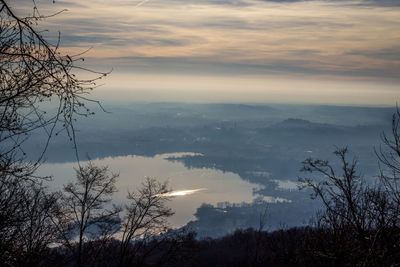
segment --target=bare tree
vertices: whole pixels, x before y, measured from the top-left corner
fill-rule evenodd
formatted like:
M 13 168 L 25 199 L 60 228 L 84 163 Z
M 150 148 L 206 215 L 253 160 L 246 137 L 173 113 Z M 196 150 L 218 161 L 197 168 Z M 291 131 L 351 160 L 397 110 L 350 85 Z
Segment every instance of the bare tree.
M 111 236 L 117 231 L 119 208 L 111 205 L 111 196 L 115 191 L 115 180 L 118 175 L 110 173 L 106 167 L 97 167 L 91 163 L 76 170 L 77 174 L 77 182 L 66 185 L 60 203 L 51 195 L 46 195 L 44 190 L 31 189 L 37 185 L 40 186 L 41 178 L 36 176 L 36 171 L 43 159 L 44 154 L 52 137 L 64 131 L 73 143 L 78 161 L 74 123 L 78 116 L 87 116 L 93 114 L 88 105 L 90 102 L 99 103 L 88 98 L 90 93 L 96 86 L 96 82 L 107 74 L 95 72 L 84 68 L 79 65 L 83 59 L 81 54 L 73 55 L 60 52 L 60 36 L 53 43 L 43 36 L 43 31 L 39 30 L 40 23 L 48 17 L 41 15 L 33 1 L 32 14 L 24 17 L 18 16 L 13 7 L 12 2 L 0 0 L 0 193 L 0 245 L 9 248 L 21 245 L 26 253 L 44 249 L 52 239 L 57 239 L 51 235 L 53 228 L 48 225 L 48 215 L 68 248 L 76 248 L 77 266 L 82 265 L 82 256 L 85 241 L 93 235 Z M 166 185 L 161 185 L 152 180 L 148 180 L 147 184 L 139 191 L 138 195 L 131 193 L 128 198 L 133 202 L 127 209 L 127 214 L 124 226 L 124 236 L 120 251 L 125 251 L 130 242 L 139 238 L 143 241 L 150 240 L 148 236 L 160 234 L 168 228 L 164 219 L 173 213 L 164 205 L 166 198 Z M 40 132 L 45 137 L 43 146 L 36 157 L 32 155 L 27 156 L 23 147 L 27 140 L 31 140 L 32 135 Z M 93 73 L 94 78 L 86 80 L 80 79 L 75 75 L 82 71 Z M 50 216 L 52 209 L 60 204 L 63 209 L 55 210 L 56 216 Z M 1 254 L 2 258 L 15 259 L 15 255 Z M 76 245 L 71 239 L 74 233 L 79 237 Z M 47 224 L 49 232 L 41 232 Z
M 79 66 L 78 62 L 84 59 L 79 55 L 62 54 L 59 50 L 60 38 L 54 44 L 44 38 L 41 31 L 37 29 L 39 23 L 48 17 L 40 14 L 33 1 L 33 10 L 31 16 L 21 17 L 17 16 L 10 4 L 4 0 L 0 0 L 0 119 L 0 141 L 2 145 L 1 155 L 6 155 L 21 148 L 22 143 L 27 140 L 30 133 L 39 129 L 48 137 L 43 150 L 47 147 L 49 138 L 62 130 L 66 130 L 71 139 L 75 139 L 73 122 L 77 114 L 86 116 L 92 113 L 85 105 L 93 100 L 87 98 L 88 94 L 95 86 L 95 82 L 106 74 L 91 71 Z M 95 78 L 87 80 L 78 79 L 75 74 L 79 69 L 97 74 Z
M 390 204 L 392 209 L 392 213 L 389 220 L 393 227 L 400 228 L 400 111 L 398 107 L 392 117 L 391 137 L 390 137 L 383 133 L 382 136 L 382 140 L 383 144 L 376 153 L 380 162 L 380 179 L 384 186 L 386 190 L 386 194 L 389 194 L 392 201 Z
M 58 212 L 58 193 L 49 193 L 46 188 L 39 184 L 34 182 L 21 181 L 17 179 L 10 179 L 0 184 L 1 203 L 0 218 L 1 226 L 0 239 L 1 263 L 7 265 L 36 266 L 47 256 L 48 248 L 51 244 L 56 242 L 58 238 L 58 233 L 57 228 L 53 223 L 53 218 Z
M 53 217 L 58 213 L 59 207 L 58 203 L 59 195 L 60 194 L 47 192 L 47 189 L 41 185 L 33 184 L 31 190 L 27 190 L 21 197 L 20 201 L 24 207 L 24 220 L 20 222 L 14 242 L 17 244 L 17 254 L 21 256 L 17 259 L 18 265 L 29 266 L 39 266 L 42 261 L 46 258 L 50 245 L 58 240 L 58 233 L 56 225 L 53 224 Z
M 85 166 L 83 166 L 76 170 L 76 182 L 67 184 L 64 188 L 64 196 L 62 200 L 62 204 L 64 208 L 62 215 L 68 223 L 63 225 L 68 226 L 67 230 L 70 232 L 70 238 L 75 232 L 78 238 L 76 253 L 76 261 L 78 266 L 82 266 L 82 258 L 84 242 L 92 236 L 97 236 L 104 234 L 104 230 L 108 230 L 114 232 L 118 231 L 119 214 L 121 210 L 119 207 L 110 204 L 112 194 L 116 192 L 115 181 L 119 174 L 110 173 L 107 167 L 101 167 L 95 166 L 91 161 Z
M 95 86 L 96 81 L 106 75 L 91 71 L 79 66 L 79 62 L 83 60 L 82 55 L 70 55 L 61 53 L 59 47 L 60 41 L 59 34 L 53 43 L 43 36 L 43 30 L 39 30 L 40 23 L 48 17 L 39 13 L 34 1 L 32 1 L 32 11 L 30 15 L 24 16 L 19 16 L 14 9 L 18 3 L 11 1 L 0 0 L 0 241 L 3 251 L 7 251 L 5 247 L 12 248 L 17 242 L 16 235 L 26 233 L 27 213 L 32 212 L 37 215 L 38 210 L 33 211 L 31 206 L 22 200 L 29 196 L 34 200 L 39 201 L 40 206 L 46 202 L 43 190 L 36 191 L 44 177 L 37 177 L 36 173 L 51 138 L 62 131 L 66 131 L 70 139 L 75 143 L 74 122 L 77 116 L 87 116 L 93 113 L 87 107 L 88 102 L 96 102 L 89 99 L 88 95 Z M 22 145 L 35 133 L 44 136 L 42 147 L 37 155 L 26 155 Z M 95 78 L 87 80 L 79 79 L 76 75 L 78 71 L 84 71 L 92 73 Z M 24 237 L 20 241 L 27 241 Z M 6 257 L 7 253 L 1 256 Z
M 122 233 L 120 251 L 120 265 L 128 264 L 135 257 L 138 262 L 142 262 L 145 257 L 163 241 L 166 236 L 159 236 L 170 229 L 167 220 L 173 213 L 171 209 L 166 206 L 166 202 L 170 199 L 168 186 L 167 183 L 161 183 L 153 178 L 147 178 L 140 189 L 136 192 L 130 192 L 127 197 L 129 202 L 125 208 L 126 212 L 122 227 Z M 140 251 L 144 246 L 147 251 Z M 129 250 L 129 258 L 126 256 Z M 149 240 L 154 242 L 149 244 Z
M 18 228 L 24 220 L 24 207 L 20 199 L 24 195 L 26 190 L 24 186 L 21 186 L 21 182 L 13 176 L 7 175 L 3 175 L 0 185 L 0 252 L 0 259 L 3 264 L 6 264 L 13 260 L 15 249 L 15 239 L 18 233 Z
M 329 236 L 334 240 L 330 250 L 318 254 L 328 258 L 334 258 L 337 264 L 355 264 L 363 266 L 381 266 L 396 261 L 400 255 L 397 248 L 400 240 L 400 229 L 398 224 L 399 208 L 396 198 L 398 191 L 391 183 L 386 176 L 374 183 L 359 175 L 357 168 L 357 160 L 348 160 L 348 148 L 335 150 L 335 155 L 339 158 L 340 166 L 336 167 L 325 160 L 313 159 L 308 159 L 304 161 L 303 171 L 308 172 L 310 177 L 300 179 L 304 186 L 311 189 L 314 197 L 319 198 L 322 202 L 325 209 L 318 214 L 317 229 L 326 230 Z M 317 174 L 312 176 L 312 172 Z
M 334 152 L 339 159 L 341 164 L 341 173 L 338 174 L 334 167 L 327 161 L 321 160 L 314 160 L 310 158 L 304 161 L 303 171 L 310 172 L 316 172 L 323 175 L 323 179 L 316 181 L 316 179 L 301 179 L 305 186 L 310 187 L 314 193 L 314 197 L 319 197 L 322 201 L 327 211 L 323 219 L 327 223 L 336 227 L 335 221 L 340 219 L 340 226 L 345 225 L 350 226 L 356 230 L 361 240 L 365 238 L 366 227 L 364 213 L 365 208 L 363 199 L 363 195 L 367 187 L 364 181 L 357 171 L 357 161 L 354 159 L 350 161 L 347 159 L 348 149 L 344 148 Z

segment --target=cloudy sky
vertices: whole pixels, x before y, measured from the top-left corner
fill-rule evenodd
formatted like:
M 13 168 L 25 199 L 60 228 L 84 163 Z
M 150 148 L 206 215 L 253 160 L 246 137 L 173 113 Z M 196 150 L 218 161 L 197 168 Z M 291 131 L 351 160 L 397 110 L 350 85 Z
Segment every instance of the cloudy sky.
M 324 0 L 320 1 L 294 0 L 150 0 L 146 1 L 132 0 L 68 0 L 58 1 L 54 4 L 47 0 L 41 0 L 39 6 L 43 12 L 65 9 L 69 11 L 48 20 L 50 30 L 61 30 L 63 47 L 70 53 L 83 51 L 92 46 L 86 57 L 86 62 L 102 70 L 113 68 L 113 73 L 100 90 L 103 95 L 116 98 L 122 94 L 124 99 L 152 101 L 224 101 L 356 104 L 393 105 L 400 99 L 400 0 Z

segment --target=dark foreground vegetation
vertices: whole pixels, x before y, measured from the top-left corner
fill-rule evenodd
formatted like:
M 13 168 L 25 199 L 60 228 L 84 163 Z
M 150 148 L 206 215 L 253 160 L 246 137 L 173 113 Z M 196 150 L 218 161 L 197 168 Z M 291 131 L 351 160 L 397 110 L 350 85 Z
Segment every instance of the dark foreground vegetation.
M 119 264 L 119 242 L 115 240 L 110 241 L 106 244 L 99 242 L 89 242 L 85 247 L 83 266 L 230 266 L 375 266 L 397 266 L 400 259 L 398 244 L 398 237 L 386 235 L 365 243 L 371 246 L 371 250 L 363 248 L 353 236 L 350 230 L 337 233 L 331 229 L 306 227 L 304 228 L 294 228 L 276 231 L 270 233 L 259 231 L 253 229 L 239 230 L 232 234 L 219 239 L 196 240 L 193 234 L 189 234 L 183 237 L 173 238 L 160 245 L 150 242 L 146 244 L 132 244 L 129 250 L 129 260 L 123 264 Z M 46 258 L 41 260 L 37 266 L 74 266 L 73 262 L 68 264 L 71 255 L 66 250 L 58 249 L 53 249 L 48 251 Z M 377 236 L 376 232 L 370 232 L 370 236 Z
M 347 148 L 337 149 L 338 164 L 318 159 L 306 159 L 303 164 L 304 177 L 300 179 L 303 186 L 312 192 L 312 196 L 321 200 L 324 205 L 309 227 L 285 229 L 272 232 L 264 232 L 265 218 L 261 213 L 259 229 L 238 230 L 232 234 L 219 239 L 196 240 L 196 234 L 187 229 L 170 229 L 167 219 L 174 213 L 168 208 L 169 190 L 167 185 L 150 178 L 136 191 L 128 193 L 126 203 L 120 206 L 112 205 L 112 199 L 118 174 L 110 173 L 107 168 L 90 164 L 76 168 L 76 181 L 65 185 L 61 191 L 54 192 L 45 186 L 50 177 L 39 177 L 37 173 L 51 138 L 61 132 L 66 132 L 77 153 L 74 124 L 76 117 L 92 115 L 86 104 L 94 102 L 86 97 L 97 80 L 106 74 L 88 72 L 97 76 L 90 80 L 78 80 L 74 74 L 75 69 L 85 70 L 79 66 L 80 56 L 64 55 L 58 51 L 58 45 L 47 42 L 35 27 L 44 17 L 40 15 L 35 7 L 32 15 L 21 18 L 14 13 L 7 1 L 0 0 L 0 207 L 0 266 L 398 266 L 400 262 L 400 115 L 398 108 L 393 116 L 391 134 L 382 136 L 383 146 L 375 151 L 381 166 L 379 177 L 363 177 L 357 167 L 357 161 L 349 156 Z M 25 154 L 23 145 L 38 131 L 45 135 L 46 139 L 35 160 Z

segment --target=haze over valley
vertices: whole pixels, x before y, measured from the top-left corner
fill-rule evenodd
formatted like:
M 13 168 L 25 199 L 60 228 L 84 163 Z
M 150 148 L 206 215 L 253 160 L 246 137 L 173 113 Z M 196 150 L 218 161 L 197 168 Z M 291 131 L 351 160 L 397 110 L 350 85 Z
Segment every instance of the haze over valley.
M 303 175 L 300 171 L 303 161 L 310 157 L 334 160 L 333 151 L 338 147 L 348 146 L 353 155 L 357 157 L 364 175 L 373 181 L 377 177 L 378 164 L 374 150 L 380 147 L 380 137 L 383 131 L 389 131 L 393 108 L 337 106 L 257 104 L 214 104 L 166 103 L 124 103 L 104 105 L 109 113 L 99 112 L 90 118 L 81 120 L 76 127 L 80 159 L 84 161 L 90 159 L 102 165 L 108 165 L 113 170 L 120 173 L 118 201 L 123 202 L 127 190 L 137 187 L 146 176 L 155 177 L 161 181 L 168 180 L 174 190 L 202 190 L 186 195 L 173 197 L 172 205 L 177 213 L 171 222 L 178 228 L 191 221 L 190 226 L 196 228 L 200 235 L 220 236 L 238 228 L 257 227 L 261 206 L 268 209 L 267 227 L 272 230 L 284 225 L 289 227 L 307 225 L 321 203 L 311 199 L 309 190 L 298 190 L 298 178 Z M 74 156 L 72 143 L 63 136 L 56 136 L 46 154 L 47 163 L 43 167 L 43 174 L 54 175 L 54 180 L 59 186 L 73 177 Z M 215 209 L 202 209 L 195 211 L 204 203 L 218 207 L 235 206 L 222 213 L 222 219 L 215 220 L 213 213 Z M 40 145 L 40 136 L 27 144 L 34 154 L 34 145 Z

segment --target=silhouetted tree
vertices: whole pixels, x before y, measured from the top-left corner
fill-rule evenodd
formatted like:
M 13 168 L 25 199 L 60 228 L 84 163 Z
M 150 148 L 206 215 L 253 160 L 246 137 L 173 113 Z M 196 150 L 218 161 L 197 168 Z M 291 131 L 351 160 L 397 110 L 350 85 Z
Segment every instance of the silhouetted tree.
M 382 141 L 384 146 L 379 149 L 376 153 L 380 162 L 380 179 L 385 189 L 385 194 L 390 195 L 390 199 L 392 200 L 391 207 L 392 214 L 388 215 L 389 223 L 393 226 L 400 227 L 400 111 L 398 107 L 392 118 L 391 137 L 388 137 L 384 132 L 382 135 Z
M 74 72 L 78 69 L 96 73 L 78 66 L 77 62 L 82 60 L 81 55 L 62 54 L 59 50 L 59 39 L 53 44 L 44 38 L 41 31 L 37 29 L 38 24 L 48 17 L 40 14 L 35 5 L 31 15 L 24 17 L 17 16 L 9 1 L 0 0 L 0 111 L 0 141 L 2 145 L 2 156 L 21 148 L 21 144 L 28 139 L 27 135 L 38 129 L 49 138 L 61 130 L 66 130 L 69 136 L 74 139 L 73 123 L 77 114 L 86 116 L 92 113 L 86 106 L 87 102 L 94 101 L 87 98 L 88 93 L 95 87 L 95 82 L 106 74 L 100 74 L 93 79 L 86 80 L 78 79 Z
M 167 219 L 173 215 L 172 210 L 166 206 L 166 202 L 171 198 L 167 195 L 169 191 L 167 183 L 161 183 L 153 178 L 147 178 L 137 192 L 129 192 L 127 198 L 129 203 L 125 207 L 126 213 L 122 225 L 122 233 L 120 249 L 120 265 L 128 264 L 134 260 L 138 263 L 143 262 L 146 257 L 168 236 L 163 234 L 169 229 Z M 144 246 L 147 249 L 143 250 Z
M 76 182 L 67 184 L 64 188 L 64 195 L 61 201 L 63 208 L 62 213 L 64 224 L 67 228 L 68 234 L 63 236 L 73 238 L 75 234 L 78 238 L 76 249 L 76 258 L 77 266 L 81 266 L 84 244 L 85 240 L 94 236 L 98 239 L 100 235 L 107 236 L 114 234 L 118 229 L 120 208 L 110 204 L 112 194 L 116 191 L 115 182 L 118 175 L 110 172 L 107 167 L 100 167 L 96 166 L 90 161 L 86 166 L 82 166 L 76 170 Z
M 4 182 L 0 185 L 2 194 L 1 201 L 2 208 L 0 212 L 2 217 L 1 220 L 1 233 L 0 248 L 1 254 L 0 259 L 2 263 L 8 265 L 37 266 L 43 258 L 47 255 L 48 247 L 58 239 L 58 233 L 57 229 L 53 223 L 53 218 L 58 212 L 58 194 L 48 192 L 46 188 L 36 183 L 30 183 L 28 189 L 26 181 L 22 184 L 19 180 L 13 179 L 10 185 Z
M 58 239 L 58 231 L 53 219 L 59 211 L 59 207 L 58 203 L 59 195 L 58 193 L 51 193 L 45 188 L 40 185 L 33 184 L 30 190 L 26 190 L 24 194 L 19 195 L 20 199 L 19 200 L 24 207 L 22 215 L 24 219 L 20 223 L 17 228 L 17 232 L 13 241 L 14 245 L 17 250 L 14 254 L 19 255 L 17 258 L 17 265 L 28 266 L 38 266 L 48 254 L 49 246 L 56 242 Z
M 39 24 L 48 17 L 39 14 L 34 1 L 31 15 L 19 16 L 14 9 L 19 4 L 11 1 L 0 0 L 0 246 L 2 263 L 6 263 L 11 259 L 16 259 L 18 255 L 13 255 L 14 248 L 26 243 L 20 253 L 41 248 L 45 242 L 39 236 L 38 229 L 33 229 L 34 224 L 41 229 L 48 222 L 47 213 L 52 205 L 52 194 L 47 195 L 45 190 L 40 185 L 43 178 L 36 175 L 36 171 L 39 166 L 48 145 L 51 137 L 62 131 L 66 131 L 71 140 L 75 143 L 74 124 L 76 117 L 80 115 L 87 116 L 93 113 L 85 107 L 88 102 L 96 102 L 88 99 L 88 94 L 95 86 L 95 81 L 106 75 L 88 70 L 78 66 L 78 61 L 82 60 L 81 55 L 72 55 L 64 54 L 59 51 L 59 39 L 54 43 L 49 42 L 42 34 L 44 30 L 39 30 Z M 22 146 L 29 139 L 34 132 L 45 136 L 43 145 L 37 155 L 26 155 Z M 92 79 L 86 80 L 80 79 L 73 73 L 77 70 L 91 72 L 96 76 Z M 36 241 L 25 237 L 29 233 L 38 237 Z M 32 200 L 35 206 L 28 205 Z M 27 227 L 30 222 L 32 227 Z
M 332 243 L 323 250 L 315 249 L 320 257 L 334 261 L 335 265 L 388 266 L 400 260 L 400 227 L 399 220 L 400 204 L 399 200 L 400 192 L 399 184 L 400 158 L 400 136 L 399 132 L 400 114 L 398 108 L 392 120 L 392 138 L 388 138 L 384 133 L 382 138 L 385 148 L 381 147 L 377 155 L 382 164 L 381 173 L 377 181 L 369 181 L 358 173 L 356 160 L 348 158 L 348 148 L 339 149 L 334 152 L 340 162 L 339 168 L 325 160 L 310 158 L 304 161 L 303 171 L 310 173 L 310 177 L 300 180 L 305 187 L 312 189 L 313 197 L 318 198 L 322 201 L 324 209 L 318 214 L 316 228 L 322 230 L 321 234 Z M 312 172 L 317 174 L 312 176 Z

